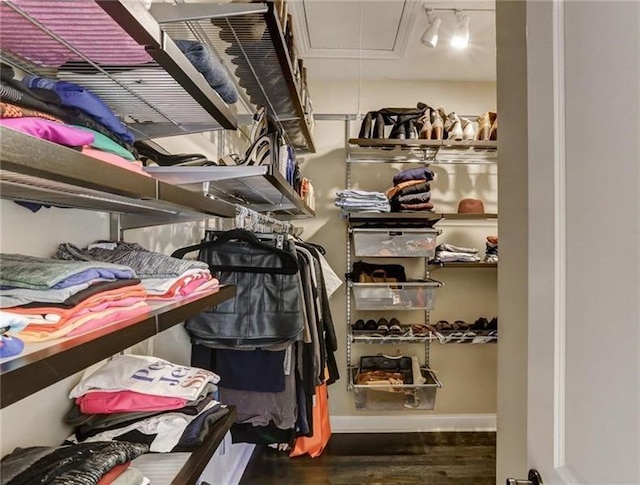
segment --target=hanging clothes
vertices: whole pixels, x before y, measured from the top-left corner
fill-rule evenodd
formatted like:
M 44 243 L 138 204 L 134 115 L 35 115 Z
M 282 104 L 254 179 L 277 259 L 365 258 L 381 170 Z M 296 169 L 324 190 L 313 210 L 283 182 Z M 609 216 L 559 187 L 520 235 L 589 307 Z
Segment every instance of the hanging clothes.
M 184 326 L 192 341 L 192 365 L 212 370 L 222 376 L 219 385 L 221 403 L 235 405 L 237 411 L 236 424 L 232 429 L 233 442 L 273 444 L 293 450 L 297 438 L 304 437 L 316 443 L 311 452 L 299 447 L 298 452 L 319 456 L 330 435 L 330 425 L 328 419 L 327 386 L 340 378 L 334 354 L 338 349 L 325 280 L 326 269 L 322 259 L 323 248 L 280 234 L 256 234 L 240 229 L 230 231 L 208 231 L 200 244 L 178 250 L 172 256 L 180 257 L 197 249 L 199 261 L 204 261 L 222 284 L 234 284 L 237 288 L 236 297 L 189 319 Z

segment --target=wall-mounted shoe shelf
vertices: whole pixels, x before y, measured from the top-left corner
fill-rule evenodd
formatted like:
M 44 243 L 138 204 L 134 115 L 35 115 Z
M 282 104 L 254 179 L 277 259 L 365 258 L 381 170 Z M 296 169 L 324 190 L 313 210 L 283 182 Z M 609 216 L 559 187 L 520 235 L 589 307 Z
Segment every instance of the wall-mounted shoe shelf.
M 151 308 L 147 313 L 119 321 L 96 330 L 79 336 L 58 339 L 46 342 L 27 344 L 23 353 L 15 357 L 0 360 L 0 386 L 2 390 L 0 397 L 0 408 L 11 404 L 82 370 L 89 366 L 153 336 L 183 321 L 188 317 L 236 296 L 236 287 L 232 285 L 224 285 L 217 289 L 186 297 L 180 300 L 168 302 L 150 302 Z
M 214 217 L 235 217 L 235 207 L 227 202 L 211 199 L 204 196 L 107 163 L 82 154 L 77 151 L 1 127 L 0 132 L 2 142 L 0 180 L 0 197 L 13 200 L 34 202 L 52 206 L 86 209 L 123 214 L 121 221 L 122 230 L 144 226 L 204 219 Z
M 353 343 L 364 344 L 409 344 L 414 343 L 437 342 L 442 344 L 457 343 L 469 343 L 476 344 L 493 343 L 497 341 L 498 336 L 487 331 L 473 331 L 474 336 L 467 332 L 465 337 L 465 331 L 455 330 L 450 331 L 442 331 L 437 335 L 431 332 L 425 335 L 396 336 L 392 335 L 384 336 L 373 336 L 375 332 L 357 331 L 351 331 L 350 338 Z M 472 340 L 476 337 L 476 341 Z
M 497 141 L 468 141 L 405 139 L 401 140 L 395 139 L 348 139 L 347 163 L 411 163 L 434 164 L 478 164 L 497 163 Z
M 237 82 L 246 93 L 252 105 L 266 107 L 271 118 L 281 126 L 290 144 L 299 152 L 315 152 L 312 130 L 313 121 L 294 73 L 294 67 L 287 48 L 282 29 L 273 2 L 242 5 L 188 4 L 173 5 L 157 3 L 152 6 L 151 12 L 169 35 L 175 38 L 194 38 L 215 50 L 225 66 L 237 78 Z
M 176 185 L 180 185 L 194 191 L 202 191 L 225 201 L 242 205 L 258 212 L 270 212 L 272 216 L 289 218 L 302 217 L 314 217 L 314 211 L 310 209 L 277 169 L 272 165 L 260 166 L 216 166 L 194 167 L 146 167 L 147 172 L 160 180 Z
M 0 55 L 3 61 L 30 74 L 62 79 L 82 85 L 96 94 L 125 122 L 138 138 L 145 138 L 219 129 L 234 129 L 238 126 L 235 114 L 182 53 L 172 40 L 163 35 L 156 21 L 140 2 L 129 0 L 108 0 L 88 1 L 81 9 L 73 2 L 50 2 L 46 5 L 35 0 L 22 1 L 14 3 L 9 0 L 0 5 L 0 14 L 3 20 L 2 49 Z M 92 41 L 97 36 L 102 36 L 100 44 Z M 131 69 L 131 59 L 135 59 L 135 66 Z

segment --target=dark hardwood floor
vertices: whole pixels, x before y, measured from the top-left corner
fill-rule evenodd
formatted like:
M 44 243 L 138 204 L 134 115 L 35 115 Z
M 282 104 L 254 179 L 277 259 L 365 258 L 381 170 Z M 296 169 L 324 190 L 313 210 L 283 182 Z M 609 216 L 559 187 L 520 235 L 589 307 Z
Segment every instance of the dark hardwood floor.
M 338 485 L 401 485 L 410 484 L 433 485 L 495 485 L 496 434 L 491 432 L 435 432 L 429 433 L 333 434 L 324 454 L 318 458 L 300 457 L 290 459 L 287 454 L 267 447 L 257 447 L 241 481 L 242 485 L 292 484 L 307 485 L 325 484 Z

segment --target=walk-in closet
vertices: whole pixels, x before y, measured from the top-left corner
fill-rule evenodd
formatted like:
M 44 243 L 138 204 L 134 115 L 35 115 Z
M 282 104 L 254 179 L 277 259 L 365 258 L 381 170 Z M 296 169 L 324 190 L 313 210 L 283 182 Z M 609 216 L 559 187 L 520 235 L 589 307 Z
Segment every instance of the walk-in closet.
M 463 0 L 0 0 L 0 485 L 71 484 L 113 485 L 360 484 L 639 484 L 638 371 L 640 270 L 638 144 L 640 101 L 640 5 L 634 2 Z

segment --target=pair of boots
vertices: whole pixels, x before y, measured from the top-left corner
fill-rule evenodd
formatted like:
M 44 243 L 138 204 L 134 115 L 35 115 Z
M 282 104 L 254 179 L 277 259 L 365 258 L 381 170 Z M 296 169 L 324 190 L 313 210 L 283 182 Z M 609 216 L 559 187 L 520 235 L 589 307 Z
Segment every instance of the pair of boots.
M 493 140 L 497 140 L 497 131 L 498 127 L 497 118 L 497 112 L 487 111 L 478 118 L 478 130 L 476 136 L 476 140 L 485 141 Z
M 431 108 L 418 121 L 420 139 L 428 139 L 441 140 L 445 138 L 452 140 L 473 140 L 475 137 L 474 127 L 472 122 L 465 118 L 459 118 L 455 112 L 452 112 L 447 115 L 443 108 L 441 107 L 436 110 Z

